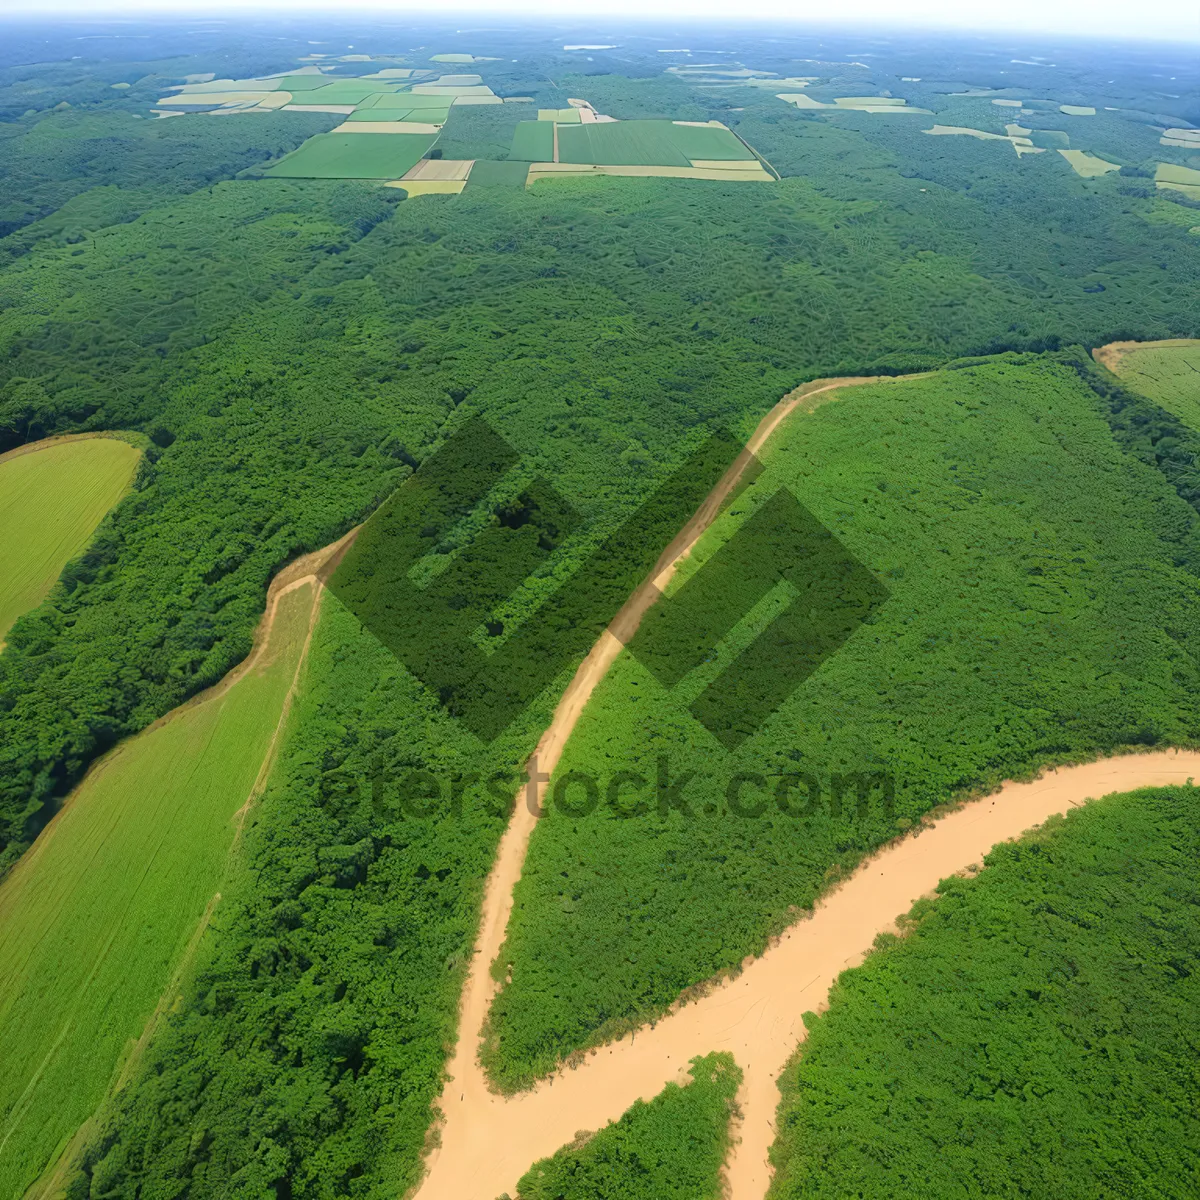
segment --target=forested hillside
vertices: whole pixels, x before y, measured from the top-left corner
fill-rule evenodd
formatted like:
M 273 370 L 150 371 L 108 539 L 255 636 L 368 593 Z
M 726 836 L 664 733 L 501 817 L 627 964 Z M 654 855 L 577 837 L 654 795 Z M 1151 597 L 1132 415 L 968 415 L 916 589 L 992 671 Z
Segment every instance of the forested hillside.
M 1194 1013 L 1200 1001 L 1200 895 L 1196 883 L 1200 794 L 1192 787 L 1128 794 L 1094 802 L 1021 842 L 996 847 L 979 877 L 947 879 L 935 899 L 917 905 L 900 940 L 889 936 L 864 965 L 841 976 L 824 1015 L 807 1015 L 808 1037 L 783 1081 L 773 1198 L 878 1195 L 937 1197 L 1057 1195 L 1070 1200 L 1106 1195 L 1190 1197 L 1199 1147 L 1195 1117 Z
M 270 574 L 293 555 L 331 541 L 361 518 L 432 445 L 454 411 L 480 413 L 552 471 L 570 501 L 603 527 L 614 487 L 631 503 L 674 465 L 679 430 L 721 422 L 739 431 L 801 379 L 843 373 L 910 370 L 985 350 L 1190 332 L 1189 284 L 1200 249 L 1181 228 L 1132 224 L 1114 197 L 1097 200 L 1093 221 L 1033 229 L 989 203 L 937 187 L 934 207 L 915 182 L 886 175 L 892 199 L 838 199 L 839 184 L 795 178 L 762 190 L 657 180 L 554 183 L 553 193 L 495 191 L 395 205 L 361 185 L 254 181 L 219 184 L 68 247 L 38 246 L 0 272 L 4 445 L 63 429 L 142 428 L 158 442 L 132 499 L 116 512 L 114 532 L 44 610 L 16 629 L 0 669 L 5 777 L 0 802 L 0 835 L 10 862 L 95 753 L 218 678 L 242 656 Z M 872 153 L 857 133 L 821 130 L 856 153 Z M 995 224 L 1008 235 L 980 244 L 966 234 Z M 1098 293 L 1084 286 L 1110 272 L 1123 284 Z M 634 468 L 612 479 L 609 455 Z
M 1158 472 L 1117 447 L 1096 395 L 1071 368 L 1046 357 L 1008 356 L 915 379 L 846 389 L 810 414 L 799 412 L 779 429 L 762 454 L 765 470 L 686 562 L 674 597 L 720 568 L 702 567 L 754 520 L 772 516 L 780 488 L 788 489 L 883 586 L 883 598 L 842 648 L 757 725 L 751 719 L 757 686 L 788 670 L 778 650 L 735 686 L 723 681 L 787 600 L 772 592 L 759 606 L 729 583 L 731 617 L 750 616 L 711 648 L 690 620 L 670 639 L 655 639 L 654 614 L 593 698 L 565 753 L 557 777 L 584 772 L 606 797 L 581 813 L 582 791 L 566 791 L 534 832 L 498 973 L 508 979 L 494 1007 L 489 1065 L 506 1086 L 522 1086 L 570 1052 L 654 1018 L 687 988 L 754 955 L 867 851 L 905 830 L 941 801 L 1022 774 L 1038 764 L 1112 753 L 1122 746 L 1190 743 L 1200 737 L 1200 519 Z M 704 663 L 665 687 L 658 657 Z M 606 787 L 618 777 L 631 781 L 618 800 Z

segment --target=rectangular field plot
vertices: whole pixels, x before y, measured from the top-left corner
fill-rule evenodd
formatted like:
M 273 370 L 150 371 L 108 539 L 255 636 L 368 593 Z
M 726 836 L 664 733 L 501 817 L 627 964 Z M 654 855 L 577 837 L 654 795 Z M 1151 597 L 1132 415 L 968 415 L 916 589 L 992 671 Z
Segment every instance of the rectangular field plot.
M 410 92 L 397 92 L 395 93 L 375 93 L 363 102 L 362 107 L 379 108 L 393 107 L 414 109 L 448 109 L 454 97 L 418 94 Z
M 553 160 L 554 150 L 554 123 L 543 121 L 522 121 L 516 126 L 508 159 L 531 162 L 548 162 Z
M 427 134 L 382 134 L 330 133 L 316 135 L 279 162 L 265 169 L 262 174 L 278 178 L 329 178 L 394 180 L 400 178 L 416 164 L 435 142 L 435 136 Z
M 566 163 L 604 165 L 665 166 L 690 166 L 690 161 L 673 139 L 671 132 L 675 127 L 669 121 L 622 121 L 622 122 L 559 127 L 559 161 Z
M 480 187 L 501 187 L 524 188 L 529 171 L 529 164 L 524 162 L 483 160 L 475 161 L 466 186 L 472 191 Z
M 741 140 L 726 127 L 717 123 L 702 125 L 672 122 L 668 133 L 672 141 L 693 164 L 698 160 L 753 160 L 754 156 Z
M 348 121 L 355 122 L 399 122 L 404 120 L 414 111 L 409 108 L 381 108 L 377 109 L 359 106 L 349 114 Z M 425 121 L 429 120 L 428 114 L 440 110 L 422 110 L 418 119 Z
M 642 120 L 558 127 L 559 161 L 566 163 L 609 165 L 690 167 L 696 161 L 750 160 L 754 156 L 731 131 L 720 125 L 689 125 L 666 121 Z

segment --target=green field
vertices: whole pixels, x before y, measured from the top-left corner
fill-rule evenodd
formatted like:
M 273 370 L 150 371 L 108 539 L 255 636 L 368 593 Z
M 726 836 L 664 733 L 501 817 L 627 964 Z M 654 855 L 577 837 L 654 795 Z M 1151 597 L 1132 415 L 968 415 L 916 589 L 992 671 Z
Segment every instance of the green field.
M 0 462 L 0 540 L 4 545 L 5 563 L 0 578 L 0 646 L 16 618 L 36 607 L 50 591 L 68 562 L 85 549 L 99 523 L 124 493 L 133 478 L 140 455 L 132 444 L 113 438 L 95 438 L 53 445 Z
M 516 126 L 508 159 L 529 162 L 547 162 L 553 160 L 554 150 L 554 126 L 552 122 L 534 121 L 522 121 Z
M 412 110 L 426 109 L 443 110 L 449 107 L 446 97 L 414 94 L 410 92 L 397 92 L 395 93 L 381 93 L 368 97 L 361 107 L 369 109 L 404 108 Z
M 482 160 L 476 162 L 468 179 L 467 191 L 484 188 L 524 189 L 528 173 L 528 163 L 520 161 L 496 161 Z
M 1093 394 L 1070 368 L 1035 358 L 1013 358 L 908 380 L 848 389 L 810 415 L 800 412 L 778 429 L 761 456 L 767 471 L 712 529 L 677 577 L 675 595 L 715 577 L 699 567 L 777 493 L 787 488 L 891 594 L 856 632 L 755 731 L 747 716 L 785 675 L 798 650 L 768 650 L 745 676 L 723 671 L 782 610 L 783 589 L 811 586 L 798 574 L 757 602 L 736 592 L 754 564 L 731 567 L 729 613 L 709 605 L 731 630 L 712 648 L 693 620 L 647 644 L 673 600 L 649 613 L 633 655 L 626 651 L 589 702 L 562 757 L 557 778 L 578 770 L 603 783 L 629 771 L 642 782 L 588 815 L 570 814 L 582 797 L 577 787 L 534 829 L 499 969 L 512 974 L 493 1007 L 488 1066 L 503 1085 L 523 1085 L 571 1051 L 658 1015 L 686 988 L 742 961 L 824 891 L 829 880 L 954 793 L 1016 775 L 1045 760 L 1085 757 L 1131 743 L 1188 742 L 1200 721 L 1199 625 L 1194 598 L 1197 546 L 1197 517 L 1158 473 L 1120 452 Z M 863 812 L 855 783 L 835 788 L 835 776 L 889 772 L 895 805 L 889 813 L 881 783 L 866 792 Z M 802 783 L 786 814 L 770 790 L 789 775 L 815 778 L 815 799 Z M 725 785 L 739 771 L 768 780 L 746 788 L 736 812 Z M 673 801 L 657 781 L 687 779 Z M 661 680 L 677 661 L 682 678 L 669 689 Z
M 1200 431 L 1200 341 L 1183 345 L 1140 348 L 1121 355 L 1116 372 L 1125 385 L 1150 398 L 1195 430 Z
M 344 80 L 346 81 L 327 82 L 319 88 L 304 92 L 298 102 L 309 104 L 360 104 L 375 95 L 388 94 L 391 89 L 378 81 L 364 81 Z
M 713 1054 L 693 1060 L 690 1070 L 693 1081 L 685 1086 L 670 1084 L 650 1103 L 639 1101 L 619 1119 L 578 1146 L 568 1147 L 534 1165 L 519 1181 L 516 1200 L 720 1200 L 724 1194 L 720 1172 L 730 1141 L 730 1118 L 741 1073 L 730 1054 Z
M 636 121 L 560 126 L 558 132 L 560 162 L 585 164 L 665 166 L 689 166 L 692 160 L 748 160 L 755 156 L 727 129 L 686 125 L 665 121 Z
M 0 884 L 0 1020 L 5 1032 L 4 1070 L 0 1075 L 0 1193 L 18 1197 L 53 1161 L 62 1147 L 103 1098 L 130 1047 L 142 1034 L 224 876 L 235 831 L 234 816 L 250 796 L 270 746 L 307 635 L 313 592 L 309 586 L 283 598 L 265 658 L 223 695 L 193 705 L 119 747 L 96 766 L 27 856 Z
M 316 136 L 278 162 L 264 169 L 263 174 L 274 178 L 381 179 L 399 179 L 419 161 L 435 142 L 436 136 L 427 134 L 349 134 L 329 133 Z
M 834 985 L 828 1012 L 808 1019 L 808 1037 L 783 1079 L 772 1200 L 886 1195 L 898 1199 L 1055 1196 L 1065 1200 L 1128 1196 L 1181 1200 L 1194 1196 L 1200 1137 L 1196 1120 L 1197 1073 L 1195 1017 L 1200 1008 L 1200 790 L 1185 787 L 1137 792 L 1095 801 L 1018 843 L 997 846 L 980 876 L 943 881 L 938 899 L 918 904 L 907 937 L 892 939 Z

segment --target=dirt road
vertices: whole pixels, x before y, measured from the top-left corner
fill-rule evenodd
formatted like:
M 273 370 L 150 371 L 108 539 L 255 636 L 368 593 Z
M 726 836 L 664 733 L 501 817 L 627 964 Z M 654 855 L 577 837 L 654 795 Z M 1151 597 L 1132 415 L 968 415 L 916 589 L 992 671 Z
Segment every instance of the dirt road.
M 578 1069 L 564 1069 L 532 1090 L 507 1099 L 492 1093 L 475 1064 L 452 1080 L 442 1100 L 446 1121 L 419 1200 L 491 1200 L 514 1187 L 527 1167 L 569 1142 L 579 1130 L 596 1130 L 620 1116 L 636 1099 L 652 1099 L 698 1054 L 729 1050 L 744 1073 L 740 1138 L 726 1167 L 731 1200 L 762 1200 L 770 1180 L 768 1152 L 775 1135 L 778 1075 L 805 1034 L 800 1014 L 821 1008 L 839 972 L 860 962 L 880 932 L 895 930 L 895 920 L 945 877 L 979 863 L 990 848 L 1090 799 L 1115 792 L 1200 778 L 1200 752 L 1161 752 L 1131 755 L 1053 771 L 1032 783 L 1009 783 L 997 793 L 965 805 L 920 832 L 892 844 L 871 859 L 736 978 L 647 1028 L 593 1052 Z
M 738 1098 L 743 1114 L 726 1170 L 732 1200 L 762 1200 L 770 1181 L 768 1159 L 779 1096 L 776 1079 L 804 1035 L 801 1013 L 821 1008 L 837 974 L 860 961 L 875 939 L 943 878 L 978 863 L 994 844 L 1016 836 L 1075 805 L 1110 792 L 1200 777 L 1200 753 L 1132 755 L 1052 772 L 1034 783 L 1012 783 L 882 850 L 736 978 L 654 1024 L 590 1053 L 580 1066 L 562 1069 L 530 1091 L 506 1098 L 493 1092 L 479 1062 L 478 1049 L 496 986 L 489 969 L 500 951 L 538 806 L 518 801 L 485 890 L 480 931 L 460 1005 L 460 1033 L 440 1100 L 439 1144 L 428 1156 L 426 1177 L 414 1194 L 420 1200 L 490 1200 L 507 1191 L 536 1160 L 553 1153 L 583 1130 L 593 1131 L 616 1119 L 638 1098 L 649 1100 L 684 1072 L 692 1056 L 729 1049 L 745 1074 Z M 791 392 L 763 418 L 746 447 L 581 664 L 535 753 L 539 772 L 550 775 L 588 699 L 667 582 L 713 520 L 769 436 L 794 410 L 812 410 L 842 388 L 878 380 L 861 377 L 815 381 Z
M 1196 339 L 1164 339 L 1166 340 L 1141 342 L 1135 341 L 1122 341 L 1110 343 L 1092 350 L 1092 357 L 1099 363 L 1115 374 L 1119 373 L 1120 363 L 1124 356 L 1132 351 L 1148 349 L 1193 346 L 1199 344 Z

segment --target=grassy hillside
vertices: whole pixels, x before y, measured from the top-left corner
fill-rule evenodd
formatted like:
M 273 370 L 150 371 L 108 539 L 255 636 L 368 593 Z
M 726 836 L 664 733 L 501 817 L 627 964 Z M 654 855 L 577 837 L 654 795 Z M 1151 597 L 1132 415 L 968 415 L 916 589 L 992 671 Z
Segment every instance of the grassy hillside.
M 684 1086 L 672 1083 L 650 1103 L 640 1101 L 614 1123 L 577 1146 L 568 1147 L 534 1165 L 520 1180 L 516 1200 L 722 1200 L 720 1172 L 730 1141 L 730 1118 L 742 1074 L 729 1054 L 712 1054 L 693 1060 L 690 1070 L 692 1081 Z
M 307 587 L 285 596 L 263 660 L 224 694 L 198 703 L 121 746 L 89 774 L 35 848 L 0 885 L 0 1026 L 4 1028 L 5 1068 L 0 1075 L 0 1193 L 21 1196 L 103 1098 L 133 1042 L 141 1036 L 223 881 L 236 828 L 235 815 L 249 798 L 275 732 L 308 630 L 314 589 Z M 217 905 L 215 920 L 224 920 L 225 906 Z
M 1114 1194 L 1179 1199 L 1192 1196 L 1200 1144 L 1195 1117 L 1196 1073 L 1194 1017 L 1200 1002 L 1200 896 L 1194 862 L 1200 850 L 1200 791 L 1181 788 L 1139 792 L 1094 802 L 1018 843 L 996 847 L 978 878 L 945 880 L 938 899 L 917 905 L 909 932 L 839 978 L 826 1013 L 805 1018 L 810 1030 L 796 1062 L 783 1076 L 773 1200 L 885 1194 L 900 1198 L 1051 1195 L 1074 1200 Z
M 502 1084 L 521 1085 L 570 1051 L 653 1017 L 687 987 L 741 962 L 866 853 L 954 794 L 1022 773 L 1038 763 L 1100 755 L 1123 745 L 1192 742 L 1200 729 L 1197 517 L 1156 471 L 1119 451 L 1095 395 L 1071 369 L 1046 358 L 1009 357 L 911 380 L 845 389 L 781 425 L 761 456 L 766 470 L 714 526 L 676 581 L 674 598 L 659 606 L 593 697 L 564 753 L 557 780 L 579 771 L 596 782 L 589 814 L 585 782 L 573 783 L 534 831 L 499 971 L 512 973 L 493 1009 L 489 1066 Z M 779 680 L 789 683 L 825 600 L 795 601 L 816 606 L 796 645 L 772 651 L 734 686 L 732 662 L 807 584 L 797 575 L 750 608 L 754 597 L 710 596 L 701 617 L 733 626 L 714 647 L 694 619 L 670 640 L 647 641 L 657 620 L 718 565 L 700 567 L 749 522 L 770 514 L 781 487 L 790 491 L 889 593 L 864 624 L 755 730 L 746 715 Z M 729 588 L 779 551 L 762 541 Z
M 0 510 L 5 559 L 4 572 L 0 580 L 0 646 L 16 618 L 38 605 L 47 596 L 68 561 L 84 550 L 101 520 L 129 486 L 138 463 L 139 451 L 127 442 L 107 437 L 46 446 L 34 453 L 23 454 L 0 463 Z

